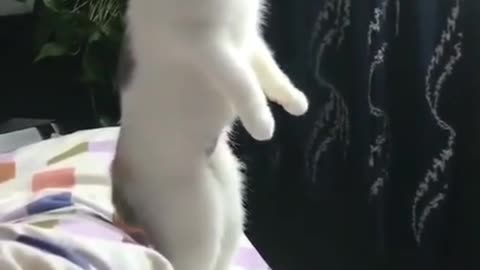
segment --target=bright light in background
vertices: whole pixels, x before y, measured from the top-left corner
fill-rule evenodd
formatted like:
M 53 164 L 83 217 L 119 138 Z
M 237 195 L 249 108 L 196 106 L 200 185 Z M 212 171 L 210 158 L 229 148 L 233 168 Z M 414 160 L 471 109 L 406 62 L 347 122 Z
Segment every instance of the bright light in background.
M 33 11 L 34 1 L 36 0 L 28 0 L 24 2 L 26 3 L 22 3 L 16 0 L 0 0 L 0 16 L 24 14 L 29 13 Z

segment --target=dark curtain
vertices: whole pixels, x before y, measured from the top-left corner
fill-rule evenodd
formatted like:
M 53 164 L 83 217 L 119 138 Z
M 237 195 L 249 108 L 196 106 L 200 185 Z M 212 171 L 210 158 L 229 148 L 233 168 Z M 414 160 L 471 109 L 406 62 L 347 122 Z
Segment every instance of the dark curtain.
M 290 116 L 272 104 L 277 120 L 276 138 L 267 143 L 254 142 L 240 126 L 238 152 L 247 166 L 249 222 L 247 226 L 248 234 L 274 270 L 291 269 L 346 269 L 473 269 L 473 258 L 479 255 L 480 205 L 479 181 L 480 151 L 480 108 L 477 104 L 480 100 L 480 0 L 304 0 L 300 1 L 276 0 L 271 3 L 266 37 L 276 54 L 276 58 L 298 87 L 308 95 L 312 106 L 307 115 L 300 118 Z

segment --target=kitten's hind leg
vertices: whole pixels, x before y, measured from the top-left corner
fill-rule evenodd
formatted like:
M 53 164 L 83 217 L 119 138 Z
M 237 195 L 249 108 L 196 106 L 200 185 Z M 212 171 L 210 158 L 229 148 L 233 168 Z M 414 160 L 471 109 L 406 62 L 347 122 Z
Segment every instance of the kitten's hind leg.
M 178 159 L 175 165 L 164 160 L 155 169 L 149 168 L 150 172 L 146 172 L 146 167 L 136 167 L 134 179 L 120 179 L 118 173 L 112 173 L 112 177 L 118 176 L 112 181 L 117 181 L 117 192 L 121 189 L 133 212 L 138 223 L 145 231 L 150 241 L 158 251 L 168 259 L 176 270 L 211 270 L 214 266 L 220 250 L 223 214 L 221 201 L 214 178 L 206 167 L 192 170 L 194 166 L 183 163 Z M 143 165 L 144 161 L 135 165 Z M 116 205 L 118 210 L 118 198 Z M 144 179 L 142 183 L 139 179 Z
M 214 270 L 231 270 L 234 263 L 234 257 L 240 245 L 240 241 L 243 233 L 244 209 L 242 198 L 243 190 L 243 177 L 240 171 L 241 164 L 234 155 L 228 144 L 227 139 L 220 138 L 215 151 L 210 158 L 210 166 L 214 175 L 218 178 L 218 183 L 223 202 L 224 218 L 224 228 L 221 246 L 221 250 Z M 228 137 L 225 133 L 223 136 Z
M 217 89 L 228 98 L 246 129 L 256 140 L 268 140 L 272 138 L 275 124 L 273 116 L 268 105 L 267 99 L 253 71 L 249 62 L 244 59 L 240 53 L 236 52 L 234 48 L 228 45 L 219 43 L 208 44 L 203 48 L 200 46 L 196 47 L 201 50 L 200 57 L 201 55 L 200 63 L 207 66 L 200 67 L 216 84 Z
M 254 51 L 252 55 L 251 63 L 253 68 L 266 96 L 272 101 L 279 104 L 292 115 L 302 115 L 308 110 L 308 101 L 305 95 L 301 91 L 296 88 L 284 72 L 280 68 L 276 62 L 270 50 L 264 40 L 259 36 L 255 44 Z

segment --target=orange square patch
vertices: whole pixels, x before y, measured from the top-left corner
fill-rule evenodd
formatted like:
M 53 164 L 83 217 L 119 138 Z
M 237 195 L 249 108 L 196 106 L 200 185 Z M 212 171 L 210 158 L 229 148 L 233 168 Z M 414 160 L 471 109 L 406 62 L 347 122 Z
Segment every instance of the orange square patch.
M 66 168 L 44 172 L 38 173 L 33 176 L 32 191 L 35 192 L 45 189 L 50 188 L 69 188 L 73 187 L 75 183 L 74 168 Z
M 0 163 L 0 183 L 2 183 L 14 178 L 15 177 L 16 169 L 16 163 L 14 162 L 7 162 L 5 163 Z

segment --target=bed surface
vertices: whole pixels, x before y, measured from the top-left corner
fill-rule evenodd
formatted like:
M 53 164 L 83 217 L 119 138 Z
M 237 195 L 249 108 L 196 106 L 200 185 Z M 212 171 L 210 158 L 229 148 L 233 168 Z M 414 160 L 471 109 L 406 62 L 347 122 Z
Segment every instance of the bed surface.
M 170 269 L 170 263 L 160 254 L 137 244 L 131 244 L 125 235 L 121 246 L 113 239 L 115 234 L 95 234 L 94 225 L 85 223 L 65 225 L 65 217 L 77 217 L 79 211 L 88 215 L 93 213 L 105 220 L 105 226 L 112 220 L 113 207 L 110 202 L 110 189 L 109 166 L 113 156 L 118 132 L 118 127 L 81 131 L 68 135 L 31 144 L 7 153 L 0 153 L 0 269 L 31 269 L 27 266 L 34 262 L 45 267 L 40 269 L 86 269 L 65 257 L 34 247 L 19 240 L 25 237 L 44 241 L 65 250 L 75 250 L 77 258 L 87 258 L 96 268 L 87 269 Z M 242 244 L 237 253 L 233 270 L 265 270 L 269 268 L 245 235 L 242 239 Z M 25 268 L 8 268 L 16 265 Z M 63 222 L 57 222 L 60 216 Z

